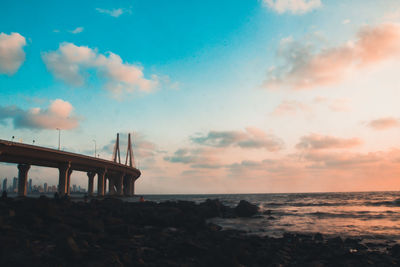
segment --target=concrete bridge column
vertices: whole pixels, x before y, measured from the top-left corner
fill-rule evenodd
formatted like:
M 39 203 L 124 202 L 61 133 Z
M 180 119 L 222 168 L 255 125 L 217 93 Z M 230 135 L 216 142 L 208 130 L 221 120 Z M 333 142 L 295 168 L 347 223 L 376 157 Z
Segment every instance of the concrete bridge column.
M 69 164 L 71 163 L 66 163 L 59 166 L 59 180 L 58 191 L 60 195 L 61 196 L 65 196 L 63 195 L 68 194 L 68 188 L 67 190 L 68 182 L 69 170 L 71 165 Z
M 115 178 L 114 176 L 110 176 L 108 177 L 109 185 L 109 195 L 115 195 L 116 193 L 115 186 L 114 188 L 115 182 Z
M 26 164 L 18 164 L 18 171 L 19 169 L 18 176 L 18 196 L 26 196 L 27 194 L 27 188 L 28 172 L 30 168 L 30 165 Z
M 119 196 L 123 196 L 123 189 L 124 175 L 126 174 L 122 173 L 120 175 L 119 173 L 117 177 L 116 175 L 116 181 L 117 195 Z
M 128 196 L 132 196 L 132 192 L 133 186 L 132 187 L 133 181 L 133 177 L 129 175 L 128 175 L 124 178 L 126 179 L 125 190 L 125 195 Z
M 104 170 L 99 170 L 97 174 L 98 176 L 98 196 L 104 196 L 105 192 L 105 177 L 106 171 Z
M 67 194 L 70 195 L 71 188 L 70 185 L 71 175 L 73 171 L 71 168 L 69 168 L 67 178 Z
M 123 194 L 124 196 L 128 196 L 129 192 L 129 177 L 128 175 L 124 175 L 123 180 Z
M 93 196 L 93 191 L 94 185 L 93 187 L 94 177 L 97 174 L 94 172 L 87 172 L 88 180 L 88 194 L 89 196 Z

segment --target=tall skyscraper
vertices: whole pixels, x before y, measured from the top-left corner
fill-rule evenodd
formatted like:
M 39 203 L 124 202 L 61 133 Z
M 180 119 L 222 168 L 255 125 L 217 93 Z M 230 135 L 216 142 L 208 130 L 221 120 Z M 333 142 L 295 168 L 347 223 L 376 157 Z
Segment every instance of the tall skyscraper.
M 3 186 L 2 184 L 3 191 L 7 191 L 7 178 L 4 178 L 3 181 Z
M 18 178 L 14 177 L 13 180 L 12 192 L 17 192 L 17 190 Z
M 31 193 L 32 193 L 32 179 L 29 179 L 28 192 Z
M 48 184 L 46 183 L 44 183 L 44 193 L 47 193 L 48 191 Z

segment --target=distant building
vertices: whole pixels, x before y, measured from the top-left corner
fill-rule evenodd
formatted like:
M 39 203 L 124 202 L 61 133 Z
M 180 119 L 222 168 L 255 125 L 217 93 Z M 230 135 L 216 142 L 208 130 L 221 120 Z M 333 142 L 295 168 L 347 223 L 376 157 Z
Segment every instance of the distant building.
M 17 192 L 17 190 L 18 178 L 14 177 L 13 179 L 12 192 Z
M 75 183 L 73 186 L 72 192 L 75 193 L 77 192 L 77 187 Z
M 48 190 L 49 193 L 53 193 L 57 191 L 57 187 L 54 185 L 53 185 L 49 187 Z
M 28 190 L 29 193 L 32 193 L 32 179 L 29 179 Z
M 44 188 L 43 186 L 44 193 L 47 193 L 48 191 L 48 184 L 46 183 L 44 183 Z
M 7 191 L 7 178 L 4 178 L 3 180 L 2 189 L 5 191 Z

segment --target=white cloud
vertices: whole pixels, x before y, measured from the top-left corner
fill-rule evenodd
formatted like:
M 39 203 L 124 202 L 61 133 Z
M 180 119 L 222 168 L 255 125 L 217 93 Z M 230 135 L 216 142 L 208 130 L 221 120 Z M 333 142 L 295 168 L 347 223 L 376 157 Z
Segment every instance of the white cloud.
M 263 0 L 263 3 L 280 14 L 288 12 L 294 14 L 303 14 L 313 10 L 321 6 L 321 1 L 319 0 Z
M 25 60 L 25 53 L 23 48 L 26 44 L 25 36 L 24 37 L 18 33 L 12 33 L 8 35 L 4 33 L 0 33 L 0 74 L 4 74 L 11 75 L 15 74 Z
M 385 14 L 384 13 L 383 20 L 386 21 L 398 21 L 400 18 L 400 9 L 395 9 L 397 10 L 393 10 Z
M 90 75 L 88 70 L 95 70 L 98 77 L 106 81 L 105 88 L 117 95 L 126 92 L 131 93 L 136 90 L 149 92 L 158 85 L 158 78 L 154 74 L 150 80 L 145 78 L 141 67 L 123 62 L 119 55 L 109 52 L 105 55 L 98 52 L 97 49 L 92 49 L 86 46 L 77 46 L 71 43 L 61 43 L 58 50 L 43 53 L 42 57 L 49 71 L 57 78 L 69 84 L 76 86 L 81 86 L 85 84 L 86 77 Z
M 352 21 L 349 19 L 344 19 L 342 22 L 342 24 L 346 25 L 344 24 L 348 24 Z
M 311 107 L 309 105 L 302 102 L 296 101 L 292 101 L 284 100 L 275 108 L 271 115 L 276 116 L 289 115 L 293 115 L 297 113 L 304 112 L 309 112 L 311 111 Z
M 119 18 L 118 17 L 125 13 L 131 13 L 131 10 L 129 9 L 120 8 L 112 9 L 108 9 L 96 8 L 96 12 L 97 11 L 100 13 L 107 14 L 113 17 Z
M 76 34 L 80 33 L 84 31 L 84 28 L 82 27 L 77 27 L 77 28 L 69 32 L 73 33 L 71 34 Z
M 52 101 L 49 107 L 45 109 L 38 108 L 33 108 L 28 110 L 24 110 L 15 106 L 0 107 L 0 123 L 5 123 L 6 120 L 11 119 L 15 128 L 42 129 L 54 129 L 58 128 L 66 130 L 71 129 L 78 128 L 79 120 L 76 116 L 72 115 L 73 107 L 70 103 L 61 99 L 57 99 Z

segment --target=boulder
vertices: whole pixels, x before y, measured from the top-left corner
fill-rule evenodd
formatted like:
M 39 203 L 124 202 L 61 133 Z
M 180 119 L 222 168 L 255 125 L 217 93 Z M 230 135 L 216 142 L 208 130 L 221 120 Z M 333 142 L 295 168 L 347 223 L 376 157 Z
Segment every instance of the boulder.
M 259 209 L 256 205 L 252 204 L 247 201 L 243 200 L 241 200 L 237 206 L 235 208 L 235 212 L 238 217 L 250 217 L 258 213 Z

